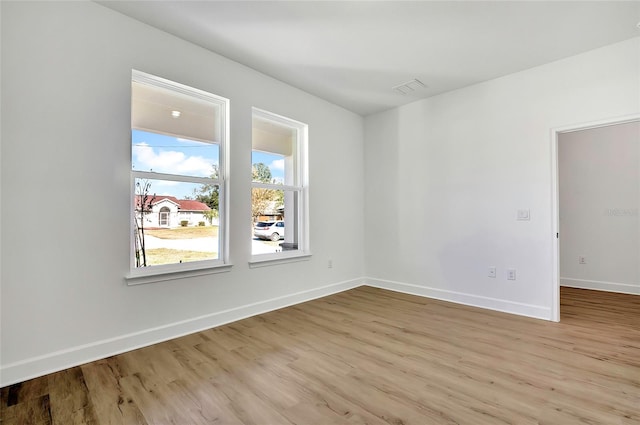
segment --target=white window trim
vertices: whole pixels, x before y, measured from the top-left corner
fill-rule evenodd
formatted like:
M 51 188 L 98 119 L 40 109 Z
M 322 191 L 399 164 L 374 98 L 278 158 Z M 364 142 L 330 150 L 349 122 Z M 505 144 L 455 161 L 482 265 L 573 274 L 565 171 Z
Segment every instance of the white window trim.
M 129 272 L 124 276 L 128 286 L 154 282 L 164 281 L 229 271 L 232 265 L 229 260 L 229 196 L 229 151 L 228 146 L 230 137 L 229 120 L 230 103 L 229 99 L 159 77 L 132 69 L 132 77 L 131 81 L 168 89 L 205 100 L 220 105 L 220 113 L 221 139 L 218 146 L 219 151 L 218 178 L 216 179 L 131 170 L 130 174 L 131 178 L 130 207 L 130 261 Z M 218 242 L 219 246 L 218 259 L 143 267 L 135 267 L 134 250 L 134 227 L 133 222 L 136 218 L 134 201 L 135 195 L 135 177 L 149 179 L 168 179 L 178 181 L 197 183 L 215 184 L 219 186 L 219 227 Z M 134 160 L 131 156 L 130 163 Z
M 251 255 L 249 263 L 250 268 L 293 262 L 307 259 L 311 256 L 309 238 L 309 184 L 308 161 L 308 125 L 304 123 L 261 109 L 253 107 L 252 112 L 252 119 L 256 117 L 291 127 L 296 128 L 298 132 L 296 155 L 298 186 L 252 182 L 251 188 L 261 188 L 281 190 L 291 190 L 300 192 L 300 197 L 297 214 L 298 224 L 300 230 L 298 237 L 298 250 L 273 253 Z
M 275 253 L 260 254 L 253 256 L 249 262 L 249 267 L 252 268 L 263 267 L 309 260 L 312 256 L 310 252 L 302 252 L 298 251 L 286 251 Z
M 180 270 L 176 270 L 175 265 L 163 265 L 153 266 L 154 272 L 150 273 L 146 270 L 147 268 L 131 270 L 126 277 L 127 285 L 132 286 L 149 283 L 176 280 L 184 278 L 198 276 L 221 273 L 230 271 L 232 267 L 231 263 L 224 264 L 220 264 L 218 260 L 204 260 L 206 261 L 193 262 L 180 264 Z

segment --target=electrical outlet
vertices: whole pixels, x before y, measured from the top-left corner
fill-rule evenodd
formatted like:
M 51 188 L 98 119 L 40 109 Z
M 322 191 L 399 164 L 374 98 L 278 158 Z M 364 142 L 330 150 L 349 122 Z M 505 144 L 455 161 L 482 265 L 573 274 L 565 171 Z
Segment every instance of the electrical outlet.
M 507 280 L 516 280 L 516 269 L 512 269 L 507 269 Z
M 331 259 L 329 259 L 327 265 L 328 268 L 332 268 L 333 267 L 333 263 Z
M 495 266 L 490 266 L 488 269 L 488 277 L 492 278 L 496 278 L 497 274 L 497 270 Z
M 579 256 L 579 264 L 586 264 L 586 258 L 583 256 Z

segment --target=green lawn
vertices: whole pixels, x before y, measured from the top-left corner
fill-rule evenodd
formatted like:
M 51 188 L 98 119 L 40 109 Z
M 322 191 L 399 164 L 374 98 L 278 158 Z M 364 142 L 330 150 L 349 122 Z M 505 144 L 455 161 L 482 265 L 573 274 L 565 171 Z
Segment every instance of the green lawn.
M 147 265 L 152 265 L 173 264 L 181 262 L 188 262 L 212 259 L 217 259 L 218 255 L 216 252 L 204 252 L 183 250 L 179 250 L 163 248 L 158 248 L 156 249 L 150 249 L 146 250 L 147 260 Z

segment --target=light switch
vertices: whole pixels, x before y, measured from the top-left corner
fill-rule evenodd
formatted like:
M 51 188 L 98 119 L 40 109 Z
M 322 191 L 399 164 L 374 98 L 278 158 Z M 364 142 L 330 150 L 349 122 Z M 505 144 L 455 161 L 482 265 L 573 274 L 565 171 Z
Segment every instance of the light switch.
M 525 221 L 530 220 L 530 210 L 528 209 L 519 209 L 517 212 L 517 220 Z
M 488 269 L 488 277 L 492 278 L 496 278 L 497 272 L 497 270 L 495 266 L 490 266 Z

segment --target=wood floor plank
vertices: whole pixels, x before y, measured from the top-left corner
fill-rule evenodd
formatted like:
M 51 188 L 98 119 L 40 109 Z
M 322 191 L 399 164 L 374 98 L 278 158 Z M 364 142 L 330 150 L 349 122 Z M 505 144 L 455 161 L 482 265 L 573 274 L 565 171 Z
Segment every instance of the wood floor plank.
M 98 425 L 311 424 L 490 424 L 640 424 L 640 296 L 561 288 L 561 323 L 553 323 L 367 287 L 363 287 L 268 313 L 0 389 L 0 421 L 2 425 L 94 424 Z
M 100 421 L 100 425 L 149 425 L 142 414 L 132 397 L 127 394 L 122 387 L 120 381 L 122 377 L 117 366 L 117 360 L 113 358 L 109 358 L 84 365 L 81 368 L 96 414 Z
M 48 376 L 49 392 L 49 401 L 51 405 L 51 411 L 52 423 L 55 425 L 99 425 L 82 372 L 80 368 L 77 367 L 54 373 Z
M 32 398 L 23 402 L 7 408 L 3 413 L 2 420 L 2 425 L 22 425 L 26 424 L 41 425 L 49 425 L 53 424 L 51 415 L 49 398 L 48 394 L 43 396 Z

